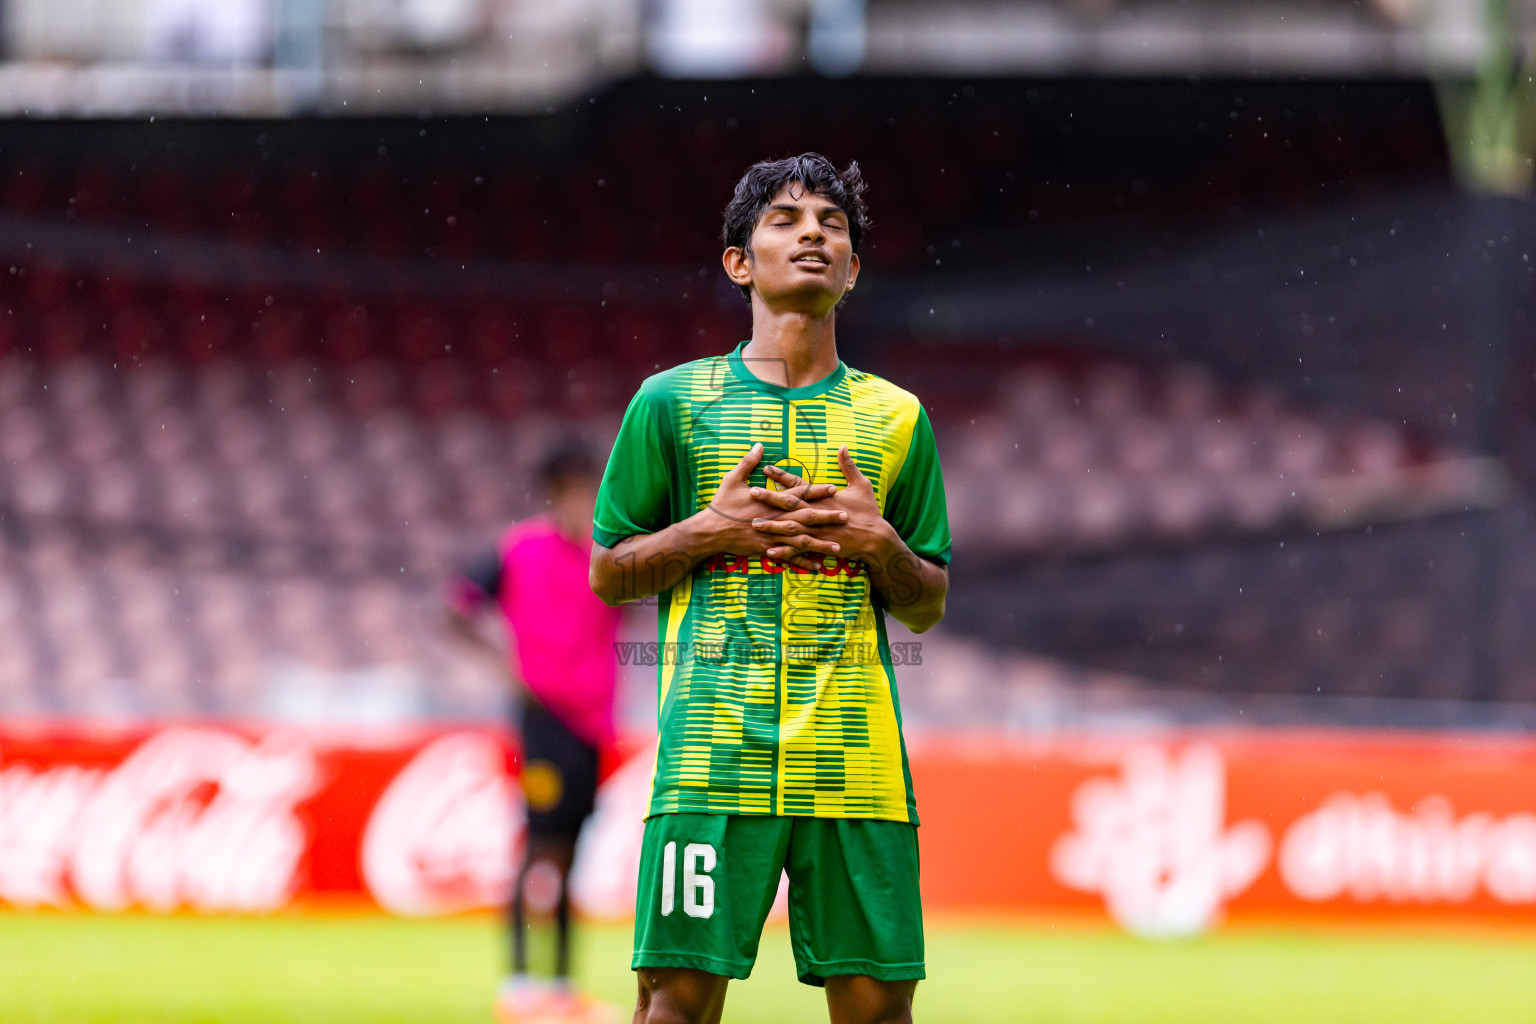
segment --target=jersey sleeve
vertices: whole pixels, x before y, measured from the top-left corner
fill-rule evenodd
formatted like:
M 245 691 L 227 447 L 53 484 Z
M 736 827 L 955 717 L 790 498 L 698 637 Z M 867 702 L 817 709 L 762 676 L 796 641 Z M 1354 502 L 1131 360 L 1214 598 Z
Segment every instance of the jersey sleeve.
M 593 539 L 600 545 L 611 548 L 626 537 L 657 532 L 669 525 L 670 457 L 664 420 L 664 400 L 642 388 L 632 400 L 624 416 L 601 483 L 594 510 Z
M 505 568 L 501 555 L 495 551 L 488 551 L 462 568 L 458 574 L 448 581 L 445 598 L 450 607 L 463 614 L 470 614 L 496 599 L 501 590 Z
M 920 409 L 904 463 L 886 498 L 884 517 L 913 552 L 942 566 L 950 563 L 951 540 L 945 491 L 935 440 L 926 410 Z

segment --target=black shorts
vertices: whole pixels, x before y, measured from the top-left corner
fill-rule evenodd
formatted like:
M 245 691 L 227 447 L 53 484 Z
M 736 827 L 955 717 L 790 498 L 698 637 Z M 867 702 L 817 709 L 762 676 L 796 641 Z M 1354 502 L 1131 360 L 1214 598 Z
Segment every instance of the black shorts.
M 522 708 L 522 734 L 523 757 L 521 780 L 527 811 L 529 838 L 565 838 L 574 840 L 584 821 L 593 811 L 598 780 L 599 754 L 597 748 L 575 734 L 558 717 L 533 701 L 524 701 Z

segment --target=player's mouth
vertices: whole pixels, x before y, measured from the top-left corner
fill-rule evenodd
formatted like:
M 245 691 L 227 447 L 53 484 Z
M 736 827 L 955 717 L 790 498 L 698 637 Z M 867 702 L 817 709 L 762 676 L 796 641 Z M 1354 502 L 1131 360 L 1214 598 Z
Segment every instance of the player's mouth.
M 822 250 L 817 249 L 813 250 L 803 250 L 792 257 L 791 262 L 796 265 L 812 269 L 829 267 L 831 263 L 830 257 Z

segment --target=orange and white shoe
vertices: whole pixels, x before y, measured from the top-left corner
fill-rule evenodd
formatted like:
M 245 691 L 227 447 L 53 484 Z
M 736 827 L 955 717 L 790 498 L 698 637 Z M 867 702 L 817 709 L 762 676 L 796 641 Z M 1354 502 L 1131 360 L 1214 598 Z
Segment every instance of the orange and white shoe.
M 504 983 L 495 1000 L 495 1016 L 499 1024 L 620 1024 L 622 1011 L 617 1007 L 602 1002 L 561 985 L 551 986 L 528 979 L 515 979 Z
M 569 989 L 555 991 L 550 998 L 554 1012 L 549 1019 L 552 1024 L 557 1020 L 561 1024 L 619 1024 L 621 1012 L 619 1008 Z
M 551 1016 L 556 1000 L 556 994 L 547 986 L 525 978 L 516 978 L 505 981 L 498 991 L 494 1004 L 494 1013 L 498 1024 L 539 1024 L 558 1019 Z

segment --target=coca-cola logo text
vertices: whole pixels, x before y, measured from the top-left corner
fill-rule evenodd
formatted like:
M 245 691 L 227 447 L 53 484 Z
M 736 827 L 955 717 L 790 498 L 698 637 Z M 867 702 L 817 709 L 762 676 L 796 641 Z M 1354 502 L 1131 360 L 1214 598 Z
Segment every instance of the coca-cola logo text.
M 186 728 L 160 732 L 144 742 L 114 769 L 91 769 L 68 765 L 35 768 L 24 764 L 0 765 L 0 900 L 21 906 L 82 904 L 98 910 L 118 910 L 138 905 L 163 912 L 185 906 L 201 910 L 275 910 L 290 901 L 309 838 L 293 810 L 316 786 L 315 758 L 307 743 L 296 737 L 276 733 L 255 742 L 223 730 Z

